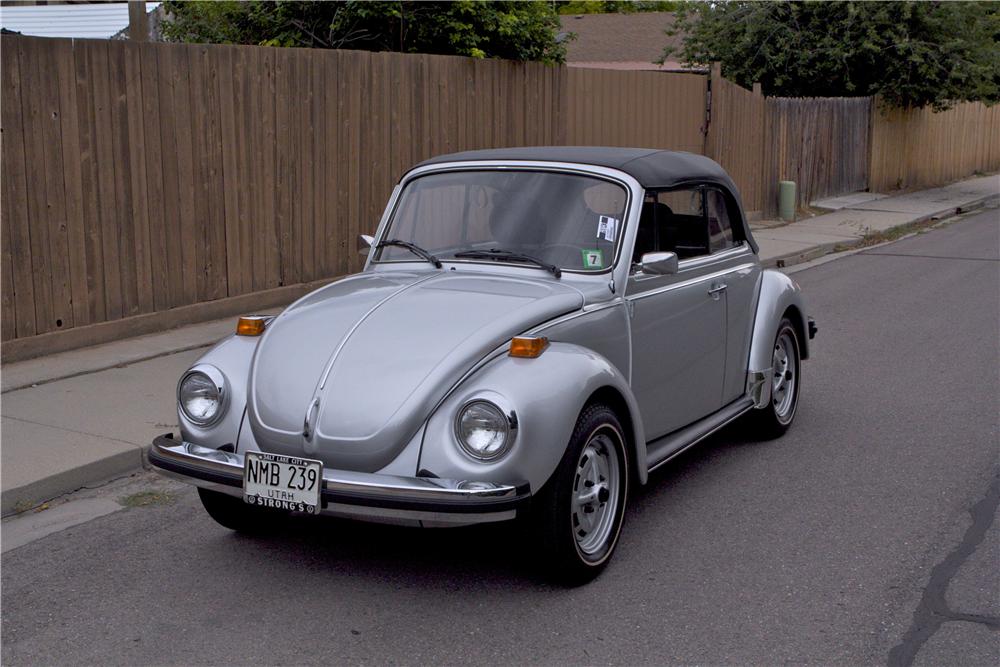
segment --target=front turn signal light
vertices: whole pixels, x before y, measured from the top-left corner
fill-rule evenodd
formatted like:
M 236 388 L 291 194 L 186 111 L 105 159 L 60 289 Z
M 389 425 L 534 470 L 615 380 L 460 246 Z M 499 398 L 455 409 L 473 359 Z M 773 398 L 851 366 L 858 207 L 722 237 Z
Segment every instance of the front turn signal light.
M 236 334 L 243 336 L 258 336 L 264 333 L 267 322 L 266 318 L 257 316 L 239 317 L 236 329 Z
M 536 358 L 542 354 L 549 344 L 548 338 L 544 337 L 514 337 L 511 342 L 509 351 L 510 357 L 531 358 Z

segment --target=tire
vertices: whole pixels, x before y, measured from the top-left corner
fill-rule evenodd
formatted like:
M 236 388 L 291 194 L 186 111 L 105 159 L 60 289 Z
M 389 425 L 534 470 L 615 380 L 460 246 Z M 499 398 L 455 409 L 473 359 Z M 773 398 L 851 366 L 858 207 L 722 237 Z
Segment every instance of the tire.
M 245 534 L 261 534 L 273 531 L 288 512 L 249 505 L 239 498 L 214 491 L 198 488 L 199 496 L 206 512 L 220 525 L 231 530 Z
M 765 407 L 750 413 L 750 419 L 755 435 L 762 439 L 774 439 L 784 434 L 792 424 L 796 411 L 801 383 L 801 359 L 799 342 L 795 327 L 788 318 L 783 318 L 779 325 L 772 351 L 772 365 L 773 371 L 770 403 Z
M 579 417 L 565 453 L 553 475 L 535 499 L 533 519 L 533 535 L 549 577 L 556 582 L 573 586 L 589 582 L 605 568 L 612 557 L 620 535 L 628 493 L 630 471 L 628 453 L 621 425 L 613 410 L 603 404 L 591 404 L 585 408 Z

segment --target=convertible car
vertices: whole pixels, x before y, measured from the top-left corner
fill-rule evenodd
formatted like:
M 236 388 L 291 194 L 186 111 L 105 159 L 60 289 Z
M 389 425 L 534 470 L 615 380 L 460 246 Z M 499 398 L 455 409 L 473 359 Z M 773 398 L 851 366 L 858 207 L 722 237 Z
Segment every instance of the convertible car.
M 759 438 L 779 437 L 792 423 L 801 392 L 801 365 L 816 329 L 794 281 L 778 271 L 762 270 L 736 187 L 718 163 L 699 155 L 648 149 L 567 147 L 538 147 L 465 152 L 429 159 L 407 172 L 393 191 L 374 237 L 361 236 L 358 250 L 368 255 L 362 272 L 335 281 L 298 300 L 276 317 L 240 317 L 234 335 L 218 343 L 180 378 L 177 391 L 180 434 L 157 437 L 148 457 L 158 471 L 194 484 L 209 515 L 224 527 L 245 532 L 265 530 L 293 511 L 436 527 L 521 519 L 554 576 L 575 584 L 590 580 L 606 566 L 618 542 L 630 489 L 647 482 L 648 473 L 735 419 Z

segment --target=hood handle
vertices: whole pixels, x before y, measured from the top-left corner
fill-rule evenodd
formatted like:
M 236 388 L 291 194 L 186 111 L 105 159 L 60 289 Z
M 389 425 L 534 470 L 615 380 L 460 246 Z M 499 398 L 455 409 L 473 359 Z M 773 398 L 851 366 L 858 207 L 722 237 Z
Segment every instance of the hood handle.
M 303 425 L 303 435 L 306 440 L 310 440 L 314 432 L 314 423 L 318 410 L 320 402 L 320 398 L 316 396 L 310 404 L 306 412 Z

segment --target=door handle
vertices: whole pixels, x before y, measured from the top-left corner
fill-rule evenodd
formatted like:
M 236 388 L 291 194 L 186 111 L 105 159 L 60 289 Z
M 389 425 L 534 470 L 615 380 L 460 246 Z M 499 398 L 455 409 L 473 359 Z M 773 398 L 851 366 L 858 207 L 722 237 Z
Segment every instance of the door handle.
M 722 283 L 717 285 L 713 287 L 708 290 L 708 294 L 712 296 L 713 299 L 718 299 L 720 294 L 724 292 L 727 288 L 726 284 Z

